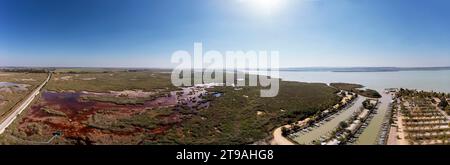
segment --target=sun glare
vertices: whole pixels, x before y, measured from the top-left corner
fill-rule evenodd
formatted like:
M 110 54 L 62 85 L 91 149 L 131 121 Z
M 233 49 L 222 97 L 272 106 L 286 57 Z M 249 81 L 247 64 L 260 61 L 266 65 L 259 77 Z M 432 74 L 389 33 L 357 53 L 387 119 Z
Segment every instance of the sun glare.
M 285 5 L 286 1 L 287 0 L 238 0 L 241 2 L 246 4 L 247 5 L 256 13 L 268 15 L 270 15 L 274 14 L 279 11 L 282 10 Z

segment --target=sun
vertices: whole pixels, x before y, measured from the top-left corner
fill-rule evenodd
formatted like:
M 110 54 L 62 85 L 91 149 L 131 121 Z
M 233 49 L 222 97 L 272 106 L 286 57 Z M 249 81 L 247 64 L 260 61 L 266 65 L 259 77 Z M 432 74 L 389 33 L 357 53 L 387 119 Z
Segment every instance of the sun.
M 238 0 L 242 3 L 244 3 L 247 5 L 255 12 L 260 14 L 271 15 L 276 13 L 283 9 L 283 8 L 286 4 L 286 0 Z

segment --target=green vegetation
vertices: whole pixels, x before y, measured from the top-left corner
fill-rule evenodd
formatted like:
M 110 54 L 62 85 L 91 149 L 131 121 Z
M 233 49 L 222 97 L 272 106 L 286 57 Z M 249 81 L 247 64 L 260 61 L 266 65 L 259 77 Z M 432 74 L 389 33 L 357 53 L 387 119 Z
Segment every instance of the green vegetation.
M 171 74 L 152 71 L 141 71 L 133 72 L 117 71 L 115 72 L 92 72 L 80 74 L 81 73 L 55 73 L 52 78 L 47 85 L 45 89 L 52 91 L 80 91 L 103 92 L 115 91 L 132 90 L 136 90 L 153 91 L 158 89 L 167 90 L 175 89 L 170 80 Z
M 211 90 L 211 91 L 224 93 L 222 97 L 208 97 L 211 102 L 211 106 L 207 109 L 200 109 L 197 115 L 193 115 L 186 121 L 170 130 L 164 135 L 158 136 L 155 141 L 149 142 L 151 144 L 236 144 L 247 144 L 268 137 L 272 130 L 282 125 L 306 118 L 330 107 L 340 101 L 337 93 L 339 91 L 324 84 L 300 83 L 296 82 L 281 82 L 279 96 L 272 98 L 264 98 L 260 97 L 260 87 L 245 87 L 241 90 L 236 90 L 230 87 L 217 87 Z M 257 111 L 265 113 L 262 115 L 257 115 Z
M 135 98 L 123 97 L 105 96 L 84 95 L 80 96 L 81 99 L 91 101 L 106 102 L 113 103 L 119 105 L 134 105 L 143 104 L 146 102 L 144 101 L 152 100 L 152 99 L 157 96 L 146 98 Z
M 446 98 L 444 97 L 443 97 L 439 100 L 441 100 L 439 104 L 438 105 L 440 108 L 445 109 L 449 104 Z
M 358 93 L 360 95 L 371 98 L 381 98 L 382 96 L 377 91 L 370 89 L 367 89 L 363 90 L 359 90 L 354 93 Z
M 339 123 L 339 127 L 340 129 L 344 129 L 348 127 L 349 126 L 347 122 L 343 121 Z
M 145 71 L 162 72 L 169 72 L 172 70 L 162 69 L 136 69 L 118 68 L 92 68 L 84 67 L 81 67 L 77 68 L 57 68 L 53 69 L 53 72 L 57 73 L 61 73 L 80 74 L 99 73 L 105 73 L 124 72 L 141 72 Z
M 449 116 L 450 114 L 450 108 L 447 98 L 443 97 L 439 100 L 441 100 L 438 105 L 439 107 L 440 108 L 445 111 Z
M 285 127 L 283 127 L 281 128 L 282 136 L 284 136 L 285 137 L 289 135 L 290 131 L 291 130 Z
M 123 124 L 127 125 L 131 125 L 141 127 L 148 129 L 155 129 L 161 126 L 173 124 L 176 122 L 174 121 L 165 120 L 164 117 L 167 116 L 171 115 L 172 113 L 171 109 L 167 109 L 163 108 L 164 109 L 159 109 L 155 110 L 147 111 L 143 114 L 135 115 L 130 118 L 120 120 Z
M 364 88 L 364 86 L 359 84 L 342 83 L 330 83 L 330 86 L 334 87 L 341 90 L 349 91 L 353 91 L 354 89 L 363 88 Z
M 145 132 L 136 132 L 134 128 L 142 128 L 150 131 L 174 124 L 180 122 L 180 120 L 171 120 L 167 117 L 174 114 L 174 113 L 171 109 L 163 108 L 160 109 L 150 110 L 146 110 L 145 112 L 123 117 L 115 118 L 118 117 L 110 114 L 115 111 L 117 111 L 112 109 L 108 110 L 99 111 L 94 114 L 88 119 L 86 123 L 89 127 L 99 129 L 104 131 L 121 132 L 129 133 L 131 132 L 135 134 L 140 136 L 145 134 L 149 136 L 154 136 Z
M 45 108 L 40 109 L 43 110 L 45 112 L 50 115 L 59 116 L 65 117 L 67 116 L 64 112 L 58 111 L 45 107 Z
M 375 98 L 379 98 L 383 97 L 376 91 L 371 89 L 361 89 L 359 88 L 364 88 L 364 86 L 358 84 L 342 83 L 332 83 L 329 85 L 338 89 L 348 91 L 353 92 L 366 97 Z
M 363 108 L 370 110 L 371 110 L 375 109 L 376 105 L 377 104 L 372 104 L 370 99 L 366 99 L 362 104 L 363 104 Z
M 25 84 L 30 85 L 25 92 L 25 90 L 15 91 L 17 90 L 0 90 L 0 118 L 2 118 L 6 112 L 7 112 L 12 108 L 28 94 L 32 91 L 31 90 L 35 88 L 39 85 L 47 78 L 47 74 L 45 73 L 29 73 L 9 72 L 0 72 L 0 82 L 7 82 L 21 84 Z M 1 86 L 0 89 L 2 88 Z
M 22 73 L 47 73 L 52 69 L 46 68 L 25 68 L 16 67 L 12 68 L 4 68 L 0 69 L 0 72 L 5 72 Z
M 4 133 L 0 135 L 0 145 L 21 144 L 37 144 L 32 141 L 28 141 L 32 139 L 35 141 L 41 142 L 46 141 L 52 137 L 50 136 L 46 136 L 41 134 L 44 130 L 48 130 L 49 127 L 47 125 L 37 124 L 32 123 L 25 129 L 29 129 L 31 134 L 28 135 L 28 134 L 21 129 L 19 127 L 21 123 L 17 121 L 19 121 L 29 114 L 27 113 L 29 112 L 19 114 L 15 122 L 14 122 L 6 129 Z M 40 95 L 33 102 L 33 104 L 38 103 L 41 98 Z
M 86 125 L 91 129 L 99 129 L 104 133 L 121 133 L 128 135 L 133 134 L 129 138 L 135 140 L 140 140 L 139 144 L 248 144 L 268 137 L 273 129 L 285 124 L 304 119 L 319 113 L 339 103 L 341 99 L 337 94 L 339 90 L 320 83 L 310 83 L 288 82 L 282 81 L 280 85 L 279 95 L 272 98 L 266 98 L 260 97 L 261 87 L 244 87 L 240 88 L 226 87 L 217 87 L 208 89 L 209 93 L 218 92 L 223 93 L 219 98 L 211 95 L 204 96 L 204 100 L 209 102 L 209 108 L 162 108 L 149 109 L 127 115 L 120 115 L 124 111 L 106 107 L 90 115 L 81 125 Z M 170 74 L 153 71 L 129 71 L 87 72 L 79 70 L 58 70 L 47 85 L 45 89 L 53 91 L 81 91 L 102 92 L 132 90 L 157 91 L 158 94 L 179 89 L 172 86 L 170 79 Z M 140 104 L 148 98 L 133 98 L 102 95 L 97 96 L 89 95 L 81 98 L 93 101 L 111 102 L 118 104 Z M 48 138 L 47 134 L 39 135 L 40 130 L 35 128 L 44 128 L 45 124 L 41 123 L 39 127 L 32 125 L 25 129 L 36 133 L 31 137 L 18 130 L 8 131 L 7 135 L 35 141 Z M 51 115 L 64 116 L 65 114 L 59 113 L 45 107 L 43 111 Z M 19 122 L 15 122 L 11 128 L 17 127 Z M 81 138 L 87 135 L 80 135 Z M 120 139 L 121 135 L 116 137 Z M 15 138 L 7 138 L 10 140 Z M 15 142 L 20 144 L 23 142 Z

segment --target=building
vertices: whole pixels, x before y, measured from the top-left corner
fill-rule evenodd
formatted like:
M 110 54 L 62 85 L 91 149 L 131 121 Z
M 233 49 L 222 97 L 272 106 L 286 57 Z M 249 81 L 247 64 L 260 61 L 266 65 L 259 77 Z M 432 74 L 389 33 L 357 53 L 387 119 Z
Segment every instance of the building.
M 366 109 L 365 109 L 358 115 L 357 119 L 358 117 L 358 120 L 362 121 L 366 120 L 370 113 L 370 110 Z

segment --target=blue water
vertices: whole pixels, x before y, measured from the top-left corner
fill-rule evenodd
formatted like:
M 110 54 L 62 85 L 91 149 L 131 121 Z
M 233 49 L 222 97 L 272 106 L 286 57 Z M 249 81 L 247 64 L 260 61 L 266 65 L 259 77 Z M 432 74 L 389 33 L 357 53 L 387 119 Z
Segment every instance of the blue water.
M 13 87 L 17 85 L 16 83 L 6 82 L 0 82 L 0 87 Z
M 280 78 L 289 81 L 312 82 L 330 83 L 337 82 L 355 83 L 363 85 L 368 88 L 375 89 L 380 91 L 386 88 L 405 88 L 432 91 L 445 92 L 450 93 L 450 70 L 438 70 L 434 71 L 409 71 L 387 72 L 340 72 L 318 71 L 314 72 L 308 71 L 280 71 Z

